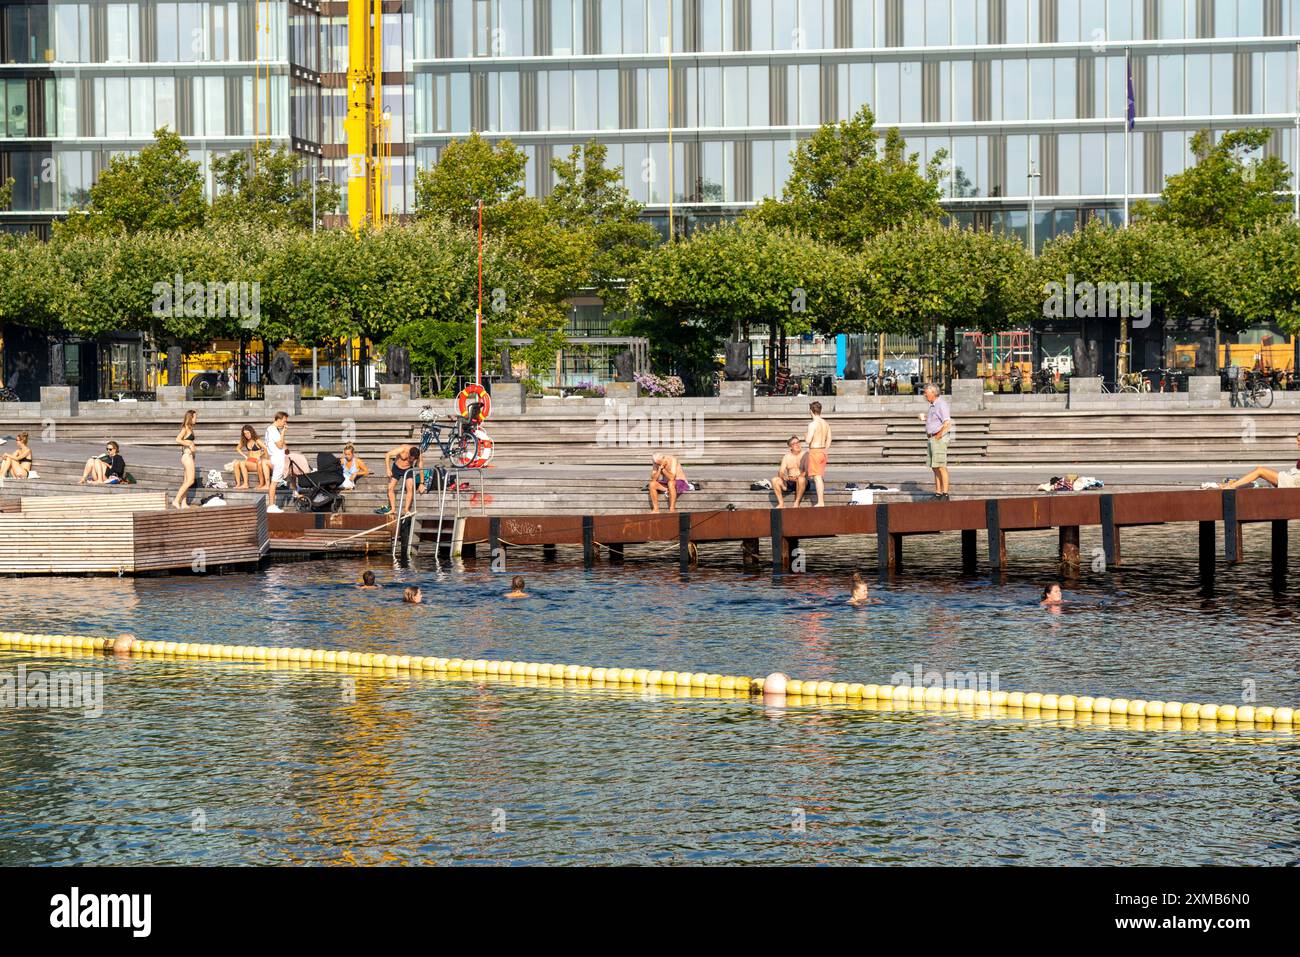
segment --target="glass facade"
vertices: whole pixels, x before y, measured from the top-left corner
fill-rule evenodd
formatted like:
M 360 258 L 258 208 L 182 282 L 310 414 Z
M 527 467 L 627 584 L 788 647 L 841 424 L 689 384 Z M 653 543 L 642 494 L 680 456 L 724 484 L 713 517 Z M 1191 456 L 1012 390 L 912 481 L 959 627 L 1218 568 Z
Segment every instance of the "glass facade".
M 96 2 L 0 3 L 0 113 L 0 179 L 15 179 L 12 208 L 0 221 L 20 225 L 38 222 L 84 201 L 95 178 L 114 155 L 140 150 L 161 126 L 181 133 L 211 184 L 213 159 L 232 150 L 247 149 L 259 138 L 318 154 L 322 137 L 319 8 L 314 4 L 237 0 L 205 2 Z
M 896 126 L 923 157 L 945 149 L 944 203 L 958 220 L 1027 234 L 1032 191 L 1040 241 L 1093 215 L 1121 217 L 1124 195 L 1151 196 L 1189 163 L 1188 139 L 1196 130 L 1264 126 L 1276 132 L 1268 149 L 1295 165 L 1300 0 L 386 0 L 383 6 L 383 103 L 392 113 L 391 208 L 400 213 L 411 206 L 415 168 L 435 164 L 445 143 L 474 131 L 515 141 L 529 154 L 528 190 L 538 196 L 550 190 L 550 159 L 593 137 L 605 142 L 631 193 L 659 220 L 671 201 L 686 221 L 728 217 L 784 187 L 791 148 L 821 125 L 871 105 L 882 127 Z M 207 169 L 214 154 L 248 147 L 258 134 L 320 157 L 323 171 L 343 186 L 347 154 L 344 133 L 348 27 L 345 1 L 64 2 L 0 3 L 0 175 L 16 179 L 13 217 L 56 213 L 79 201 L 113 152 L 138 149 L 160 125 L 177 129 Z M 1126 55 L 1131 58 L 1138 113 L 1137 130 L 1125 137 Z
M 1188 140 L 1195 130 L 1263 126 L 1277 131 L 1268 149 L 1292 163 L 1295 147 L 1300 0 L 414 0 L 412 140 L 419 166 L 436 162 L 441 146 L 472 131 L 511 139 L 529 152 L 529 192 L 544 195 L 550 186 L 549 159 L 594 136 L 609 145 L 610 161 L 623 167 L 627 188 L 657 216 L 672 202 L 686 219 L 732 215 L 784 187 L 792 147 L 822 124 L 871 106 L 882 126 L 899 126 L 911 149 L 927 157 L 946 150 L 945 204 L 958 220 L 1026 233 L 1032 189 L 1041 241 L 1091 215 L 1121 217 L 1125 185 L 1126 54 L 1131 54 L 1138 118 L 1128 157 L 1128 193 L 1150 197 L 1190 162 Z

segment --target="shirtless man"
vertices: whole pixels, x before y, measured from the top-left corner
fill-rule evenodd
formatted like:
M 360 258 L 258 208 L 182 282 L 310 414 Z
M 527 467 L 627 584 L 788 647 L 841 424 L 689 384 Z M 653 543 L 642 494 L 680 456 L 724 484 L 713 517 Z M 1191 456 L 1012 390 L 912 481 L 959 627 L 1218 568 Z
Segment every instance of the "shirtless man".
M 828 423 L 821 417 L 822 405 L 815 401 L 810 404 L 811 419 L 805 441 L 808 448 L 806 470 L 807 478 L 812 480 L 817 496 L 816 507 L 824 507 L 824 477 L 827 465 L 828 453 L 832 440 L 832 431 Z
M 653 465 L 649 483 L 649 495 L 652 513 L 659 512 L 658 495 L 667 493 L 670 512 L 675 512 L 677 497 L 690 490 L 684 469 L 676 457 L 657 452 L 652 458 Z
M 802 467 L 803 451 L 801 441 L 798 436 L 792 436 L 788 442 L 788 451 L 782 459 L 778 472 L 771 482 L 779 510 L 784 508 L 783 494 L 795 494 L 794 508 L 800 507 L 807 485 L 807 480 Z

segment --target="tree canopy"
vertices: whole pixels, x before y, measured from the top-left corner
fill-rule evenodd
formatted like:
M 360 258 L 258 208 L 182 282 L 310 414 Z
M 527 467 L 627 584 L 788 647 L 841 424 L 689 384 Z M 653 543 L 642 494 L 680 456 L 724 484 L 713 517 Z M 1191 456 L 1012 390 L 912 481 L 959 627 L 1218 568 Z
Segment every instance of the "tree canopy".
M 1278 201 L 1278 194 L 1292 190 L 1291 175 L 1286 164 L 1280 157 L 1260 155 L 1273 133 L 1266 129 L 1242 129 L 1223 133 L 1216 143 L 1212 131 L 1202 130 L 1194 135 L 1190 145 L 1197 162 L 1183 172 L 1168 177 L 1159 204 L 1140 202 L 1133 207 L 1136 218 L 1175 226 L 1197 232 L 1238 235 L 1260 226 L 1279 223 L 1291 217 L 1290 207 Z
M 922 221 L 936 221 L 942 216 L 940 180 L 946 152 L 940 150 L 922 166 L 918 153 L 908 154 L 905 140 L 896 128 L 888 130 L 882 140 L 875 127 L 875 115 L 866 105 L 852 119 L 823 126 L 809 138 L 800 142 L 792 154 L 790 175 L 780 199 L 767 198 L 748 214 L 765 225 L 797 231 L 820 241 L 853 248 L 886 231 Z
M 243 151 L 235 151 L 213 161 L 217 193 L 211 204 L 211 221 L 217 224 L 243 223 L 274 228 L 296 227 L 308 229 L 312 227 L 313 203 L 313 184 L 306 158 L 283 147 L 262 141 L 254 145 L 251 157 Z M 317 218 L 338 209 L 342 191 L 331 181 L 326 179 L 315 184 L 315 207 Z
M 177 133 L 165 127 L 154 132 L 155 141 L 137 154 L 115 156 L 89 191 L 89 204 L 83 209 L 74 208 L 58 228 L 64 231 L 132 234 L 150 231 L 170 231 L 201 228 L 206 220 L 208 208 L 199 164 L 189 158 L 188 147 Z

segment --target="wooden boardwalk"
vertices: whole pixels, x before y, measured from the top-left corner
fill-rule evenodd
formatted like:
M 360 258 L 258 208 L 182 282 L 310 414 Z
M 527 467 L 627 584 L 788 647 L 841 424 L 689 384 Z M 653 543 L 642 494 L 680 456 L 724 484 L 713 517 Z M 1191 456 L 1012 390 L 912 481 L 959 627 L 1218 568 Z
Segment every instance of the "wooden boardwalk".
M 267 515 L 263 504 L 168 510 L 165 492 L 132 492 L 123 490 L 111 496 L 82 494 L 28 497 L 0 504 L 0 574 L 21 575 L 107 574 L 132 575 L 177 571 L 209 573 L 231 568 L 258 566 L 268 551 Z
M 651 543 L 676 544 L 679 566 L 686 571 L 696 563 L 696 543 L 738 542 L 747 567 L 759 565 L 759 541 L 770 539 L 774 573 L 790 571 L 792 553 L 801 540 L 865 535 L 874 538 L 878 569 L 885 576 L 902 572 L 905 540 L 911 536 L 954 533 L 960 536 L 963 573 L 974 574 L 980 566 L 979 533 L 985 533 L 985 566 L 995 574 L 1007 568 L 1007 536 L 1017 532 L 1058 530 L 1060 570 L 1067 575 L 1078 570 L 1080 531 L 1085 527 L 1100 528 L 1107 568 L 1122 566 L 1122 533 L 1125 528 L 1171 524 L 1196 524 L 1202 578 L 1212 580 L 1217 560 L 1216 526 L 1223 525 L 1226 563 L 1235 564 L 1243 560 L 1242 529 L 1248 523 L 1270 523 L 1272 536 L 1271 560 L 1274 586 L 1286 586 L 1289 521 L 1300 520 L 1300 489 L 1243 489 L 997 498 L 778 510 L 740 510 L 624 515 L 561 515 L 514 517 L 474 517 L 461 519 L 462 554 L 471 558 L 483 544 L 493 551 L 518 546 L 541 546 L 549 552 L 559 545 L 582 546 L 585 564 L 590 567 L 603 547 L 612 562 L 621 561 L 628 548 Z M 431 544 L 437 522 L 426 522 L 420 531 L 421 543 Z

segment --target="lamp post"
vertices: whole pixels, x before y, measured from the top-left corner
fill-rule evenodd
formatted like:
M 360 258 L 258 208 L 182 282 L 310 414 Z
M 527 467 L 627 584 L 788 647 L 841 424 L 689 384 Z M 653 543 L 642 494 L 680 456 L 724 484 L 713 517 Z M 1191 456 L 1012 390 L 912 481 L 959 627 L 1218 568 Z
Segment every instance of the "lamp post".
M 1037 253 L 1036 240 L 1036 181 L 1041 178 L 1041 173 L 1036 162 L 1031 161 L 1028 174 L 1029 188 L 1029 213 L 1028 234 L 1029 246 L 1032 256 L 1036 257 Z
M 312 234 L 315 235 L 317 231 L 317 186 L 326 184 L 330 181 L 323 173 L 319 173 L 312 181 Z

